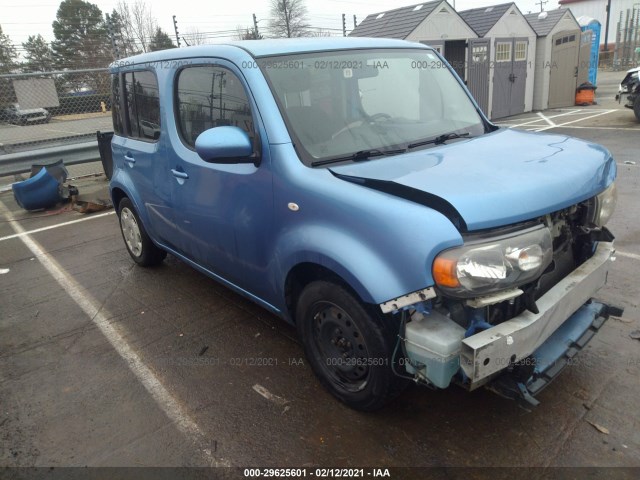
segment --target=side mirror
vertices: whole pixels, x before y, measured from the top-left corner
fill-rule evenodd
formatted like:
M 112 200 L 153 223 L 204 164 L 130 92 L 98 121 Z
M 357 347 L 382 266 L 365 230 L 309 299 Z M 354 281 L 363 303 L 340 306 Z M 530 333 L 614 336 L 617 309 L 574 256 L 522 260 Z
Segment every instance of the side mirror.
M 253 149 L 250 138 L 244 130 L 234 126 L 221 126 L 209 129 L 201 133 L 197 138 L 195 144 L 195 148 L 198 154 L 204 161 L 212 163 L 232 164 L 243 163 L 255 163 L 255 158 L 252 157 Z

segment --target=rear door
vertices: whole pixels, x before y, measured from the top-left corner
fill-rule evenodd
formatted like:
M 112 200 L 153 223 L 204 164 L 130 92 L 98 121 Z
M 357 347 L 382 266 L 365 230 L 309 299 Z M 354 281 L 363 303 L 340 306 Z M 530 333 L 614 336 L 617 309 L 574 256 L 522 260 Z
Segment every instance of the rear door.
M 165 173 L 167 158 L 161 151 L 166 139 L 161 137 L 161 120 L 158 82 L 155 72 L 151 70 L 132 70 L 113 77 L 115 135 L 112 140 L 113 163 L 121 166 L 129 181 L 131 198 L 136 203 L 145 222 L 145 227 L 156 241 L 169 245 L 175 244 L 175 230 L 171 210 L 171 186 Z M 116 108 L 120 118 L 116 119 Z
M 210 60 L 202 60 L 179 70 L 174 79 L 176 136 L 172 140 L 173 146 L 168 167 L 173 175 L 176 226 L 180 232 L 180 251 L 187 257 L 236 285 L 247 289 L 259 295 L 268 289 L 264 281 L 260 281 L 270 260 L 265 245 L 271 235 L 272 221 L 272 179 L 269 167 L 268 142 L 258 134 L 256 108 L 249 94 L 249 90 L 239 72 L 232 64 L 219 60 L 215 64 Z M 261 151 L 261 165 L 207 163 L 200 158 L 194 148 L 196 137 L 205 130 L 221 126 L 235 126 L 244 130 L 254 142 L 254 151 Z

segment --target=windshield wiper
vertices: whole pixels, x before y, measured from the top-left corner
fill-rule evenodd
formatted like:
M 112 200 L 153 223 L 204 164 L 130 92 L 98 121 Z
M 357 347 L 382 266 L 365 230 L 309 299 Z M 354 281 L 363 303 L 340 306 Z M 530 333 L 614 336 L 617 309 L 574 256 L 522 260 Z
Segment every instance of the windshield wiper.
M 375 157 L 393 155 L 404 153 L 405 149 L 382 150 L 376 149 L 369 150 L 362 150 L 346 156 L 336 157 L 328 159 L 315 161 L 311 163 L 312 167 L 345 161 L 365 161 Z
M 455 133 L 451 133 L 440 135 L 432 139 L 419 142 L 414 142 L 416 143 L 409 144 L 407 148 L 410 149 L 420 146 L 431 144 L 439 145 L 444 143 L 449 140 L 460 138 L 468 137 L 470 133 L 466 132 L 461 134 Z

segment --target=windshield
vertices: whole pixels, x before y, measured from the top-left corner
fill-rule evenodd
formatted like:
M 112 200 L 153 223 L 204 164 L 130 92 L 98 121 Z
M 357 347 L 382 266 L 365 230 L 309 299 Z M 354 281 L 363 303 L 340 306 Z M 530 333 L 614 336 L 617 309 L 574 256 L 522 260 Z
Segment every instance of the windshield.
M 484 133 L 484 123 L 463 88 L 438 56 L 431 49 L 408 49 L 404 50 L 365 50 L 317 53 L 264 58 L 257 62 L 270 84 L 297 149 L 306 165 L 319 165 L 331 160 L 363 160 L 374 157 L 400 153 L 409 148 L 428 148 L 441 142 L 426 142 L 446 135 L 446 140 L 461 137 L 469 138 Z

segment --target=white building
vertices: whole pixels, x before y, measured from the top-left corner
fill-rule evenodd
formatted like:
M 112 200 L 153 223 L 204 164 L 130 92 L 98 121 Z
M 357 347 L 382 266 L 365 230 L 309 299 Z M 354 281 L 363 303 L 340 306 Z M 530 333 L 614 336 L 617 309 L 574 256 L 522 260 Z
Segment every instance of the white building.
M 570 9 L 576 19 L 584 16 L 593 18 L 599 21 L 602 26 L 602 30 L 600 40 L 601 45 L 605 43 L 605 32 L 607 17 L 606 6 L 607 8 L 607 0 L 559 0 L 560 6 Z M 638 7 L 640 0 L 611 0 L 611 9 L 608 42 L 610 45 L 615 43 L 616 28 L 622 11 L 624 21 L 627 9 L 631 10 L 634 6 Z

